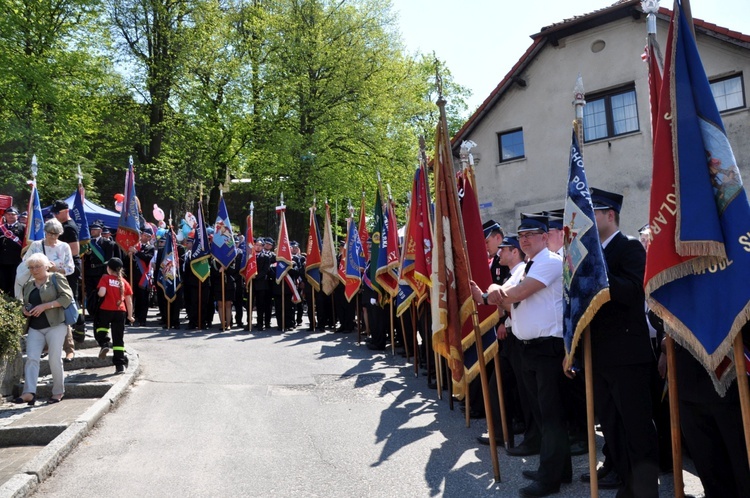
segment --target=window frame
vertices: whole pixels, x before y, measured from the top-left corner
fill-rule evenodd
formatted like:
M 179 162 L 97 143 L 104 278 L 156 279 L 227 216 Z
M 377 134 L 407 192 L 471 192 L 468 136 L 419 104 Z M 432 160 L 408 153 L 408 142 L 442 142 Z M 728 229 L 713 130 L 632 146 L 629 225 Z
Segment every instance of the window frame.
M 740 87 L 742 98 L 742 104 L 739 106 L 723 109 L 719 109 L 719 106 L 717 102 L 717 107 L 720 113 L 724 113 L 746 108 L 747 104 L 745 93 L 744 76 L 742 72 L 727 75 L 710 79 L 709 78 L 709 83 L 711 87 L 713 97 L 713 84 L 733 79 L 738 78 L 740 82 Z M 714 99 L 716 102 L 716 98 L 714 95 Z
M 497 133 L 498 153 L 498 157 L 499 163 L 506 163 L 526 158 L 525 149 L 525 142 L 524 138 L 523 127 L 515 128 L 500 132 Z M 521 133 L 521 144 L 523 148 L 523 155 L 514 156 L 509 158 L 503 158 L 503 143 L 502 138 L 519 132 Z
M 625 85 L 622 85 L 609 90 L 596 92 L 586 96 L 587 106 L 592 103 L 598 101 L 604 101 L 604 112 L 606 120 L 606 135 L 590 139 L 586 137 L 585 108 L 584 106 L 584 143 L 588 143 L 606 140 L 634 133 L 640 132 L 640 116 L 638 108 L 637 92 L 634 81 Z M 613 97 L 624 95 L 632 92 L 634 99 L 636 128 L 618 133 L 615 132 L 614 116 L 611 101 Z

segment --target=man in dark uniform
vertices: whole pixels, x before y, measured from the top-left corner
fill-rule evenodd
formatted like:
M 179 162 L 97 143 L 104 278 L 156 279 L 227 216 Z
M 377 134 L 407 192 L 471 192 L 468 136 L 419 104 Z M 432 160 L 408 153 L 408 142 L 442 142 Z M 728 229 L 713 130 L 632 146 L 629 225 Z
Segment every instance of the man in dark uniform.
M 300 296 L 304 299 L 305 293 L 305 284 L 304 280 L 306 258 L 300 251 L 299 243 L 296 241 L 291 241 L 290 245 L 293 261 L 295 262 L 299 276 L 295 281 Z M 295 304 L 296 320 L 296 325 L 299 326 L 302 324 L 302 319 L 304 311 L 304 302 L 302 299 L 299 303 Z
M 619 216 L 623 199 L 623 195 L 592 188 L 591 195 L 600 240 L 604 250 L 611 300 L 602 306 L 590 324 L 592 351 L 595 407 L 614 468 L 623 483 L 617 497 L 658 497 L 658 460 L 657 437 L 652 417 L 652 407 L 650 394 L 651 372 L 655 358 L 651 345 L 644 307 L 645 296 L 643 287 L 646 253 L 639 240 L 622 234 L 619 229 Z
M 86 295 L 86 300 L 87 306 L 91 303 L 97 300 L 97 285 L 102 276 L 106 273 L 107 262 L 115 255 L 116 244 L 112 241 L 101 237 L 102 225 L 100 221 L 96 221 L 89 226 L 91 239 L 90 240 L 89 250 L 83 255 L 82 260 L 84 279 L 84 288 Z M 95 316 L 93 324 L 95 338 L 101 348 L 111 348 L 110 344 L 109 331 L 108 327 L 100 327 Z
M 356 302 L 347 300 L 345 292 L 345 285 L 341 281 L 334 290 L 333 294 L 336 318 L 340 325 L 335 331 L 339 333 L 350 333 L 355 330 L 356 307 Z M 339 252 L 337 255 L 337 268 L 340 268 L 347 263 L 344 257 L 346 242 L 340 240 L 339 247 Z M 400 320 L 395 321 L 400 325 Z M 398 337 L 402 337 L 400 334 Z
M 500 253 L 499 248 L 503 241 L 504 237 L 504 233 L 500 224 L 493 220 L 488 220 L 483 225 L 483 229 L 488 257 L 490 261 L 490 270 L 493 283 L 500 285 L 505 282 L 510 275 L 510 269 L 500 263 Z
M 237 328 L 244 328 L 243 318 L 247 295 L 245 282 L 241 274 L 241 270 L 240 265 L 244 256 L 243 250 L 241 249 L 244 236 L 242 235 L 235 235 L 236 263 L 235 290 L 233 298 L 233 303 L 235 315 L 234 323 Z M 251 320 L 251 312 L 248 315 L 248 321 Z M 253 248 L 247 248 L 247 250 L 253 250 Z
M 500 224 L 494 220 L 491 219 L 483 223 L 483 230 L 491 275 L 492 283 L 500 285 L 506 281 L 510 274 L 509 268 L 500 262 L 500 252 L 499 248 L 504 239 L 504 233 Z M 481 382 L 480 376 L 478 376 L 469 384 L 470 414 L 471 418 L 482 418 L 485 416 Z M 494 371 L 494 365 L 491 359 L 485 366 L 489 377 Z M 504 344 L 500 342 L 499 345 L 501 352 Z M 465 411 L 465 404 L 461 404 L 460 408 Z
M 129 254 L 133 259 L 133 271 L 132 286 L 134 301 L 134 307 L 135 323 L 139 326 L 145 326 L 146 324 L 149 305 L 149 298 L 151 287 L 151 277 L 149 276 L 150 266 L 155 253 L 155 247 L 151 242 L 153 235 L 153 230 L 149 227 L 145 227 L 140 236 L 140 244 L 131 248 Z M 128 261 L 125 266 L 130 266 Z
M 723 397 L 717 393 L 706 370 L 687 349 L 675 343 L 675 361 L 680 411 L 680 419 L 685 445 L 695 464 L 697 473 L 703 485 L 706 498 L 739 498 L 746 497 L 750 491 L 750 470 L 743 437 L 743 425 L 738 386 L 736 379 L 731 384 Z M 750 322 L 741 331 L 746 349 L 750 344 Z
M 21 255 L 21 251 L 25 234 L 25 226 L 18 221 L 18 209 L 11 207 L 4 212 L 4 221 L 1 226 L 0 235 L 0 289 L 10 296 L 14 296 L 14 286 L 16 275 L 16 269 L 22 260 Z
M 276 319 L 277 328 L 282 331 L 287 331 L 295 329 L 295 313 L 294 304 L 292 301 L 292 292 L 285 281 L 276 282 L 277 255 L 273 254 L 269 271 L 269 278 L 271 285 L 271 291 L 273 296 L 274 310 L 274 315 Z M 298 275 L 298 271 L 293 261 L 288 273 L 294 281 Z
M 271 301 L 272 297 L 270 283 L 268 276 L 271 264 L 271 253 L 265 249 L 266 243 L 265 238 L 258 238 L 255 246 L 256 254 L 256 259 L 258 267 L 258 272 L 252 283 L 257 317 L 255 329 L 260 330 L 270 328 L 271 314 Z

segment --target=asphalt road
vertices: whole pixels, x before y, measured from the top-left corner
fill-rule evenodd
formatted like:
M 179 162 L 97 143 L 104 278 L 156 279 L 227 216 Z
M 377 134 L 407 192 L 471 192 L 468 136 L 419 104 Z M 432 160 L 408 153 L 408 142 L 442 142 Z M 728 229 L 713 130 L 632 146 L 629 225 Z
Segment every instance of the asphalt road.
M 513 458 L 500 451 L 501 484 L 494 484 L 489 448 L 475 444 L 475 438 L 487 429 L 484 421 L 475 421 L 466 429 L 460 410 L 449 411 L 447 399 L 437 400 L 437 392 L 427 388 L 425 377 L 414 378 L 413 366 L 399 355 L 376 353 L 356 344 L 356 334 L 292 332 L 202 331 L 169 331 L 139 328 L 128 330 L 125 342 L 140 353 L 142 374 L 119 405 L 102 420 L 33 495 L 41 497 L 150 497 L 175 496 L 342 497 L 517 496 L 519 488 L 529 483 L 520 475 L 523 469 L 537 469 L 537 457 Z M 574 483 L 562 487 L 559 497 L 588 497 L 590 489 L 577 478 L 587 467 L 587 456 L 574 457 Z M 661 477 L 661 496 L 673 496 L 671 474 Z M 686 492 L 698 493 L 701 489 L 698 479 L 686 473 Z M 615 491 L 601 491 L 600 497 L 614 497 Z

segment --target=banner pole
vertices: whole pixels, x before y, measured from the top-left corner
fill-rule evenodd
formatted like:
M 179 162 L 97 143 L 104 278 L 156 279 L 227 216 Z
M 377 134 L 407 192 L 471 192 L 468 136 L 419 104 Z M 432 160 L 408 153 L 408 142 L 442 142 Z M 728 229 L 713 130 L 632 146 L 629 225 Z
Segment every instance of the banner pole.
M 311 324 L 312 332 L 315 332 L 316 328 L 317 328 L 316 323 L 316 292 L 313 286 L 311 284 L 312 295 L 311 302 L 312 300 L 312 305 Z
M 500 363 L 501 359 L 498 347 L 494 357 L 496 381 L 497 387 L 501 420 L 501 427 L 503 435 L 505 449 L 509 448 L 510 435 L 509 435 L 507 419 L 507 414 L 504 396 L 503 382 Z
M 226 330 L 226 320 L 225 313 L 226 315 L 225 298 L 225 270 L 222 266 L 221 272 L 220 270 L 221 276 L 221 298 L 222 296 L 221 304 L 219 308 L 222 332 Z
M 250 332 L 252 331 L 253 311 L 253 299 L 252 278 L 247 286 L 248 290 L 248 331 Z
M 590 478 L 590 494 L 592 498 L 598 498 L 597 454 L 594 426 L 595 425 L 594 416 L 593 372 L 592 369 L 591 338 L 590 327 L 587 326 L 584 330 L 584 367 L 586 400 L 588 446 L 589 450 L 588 454 Z
M 202 287 L 203 282 L 198 279 L 198 330 L 203 330 L 202 311 L 203 306 L 202 303 Z
M 409 310 L 410 314 L 412 323 L 412 344 L 414 359 L 414 374 L 415 378 L 419 376 L 419 370 L 418 372 L 419 364 L 418 344 L 417 337 L 417 315 L 415 311 L 417 305 L 413 300 Z
M 675 498 L 684 498 L 683 470 L 681 447 L 681 434 L 680 425 L 678 389 L 676 380 L 677 374 L 675 353 L 674 346 L 674 339 L 667 334 L 665 343 L 667 360 L 667 372 L 668 392 L 670 411 L 671 439 L 673 458 L 673 477 Z
M 742 334 L 741 332 L 736 335 L 734 342 L 734 361 L 737 374 L 737 385 L 740 396 L 740 400 L 744 437 L 746 448 L 748 455 L 748 460 L 750 463 L 750 395 L 748 391 L 748 385 L 747 372 L 745 367 L 744 348 Z

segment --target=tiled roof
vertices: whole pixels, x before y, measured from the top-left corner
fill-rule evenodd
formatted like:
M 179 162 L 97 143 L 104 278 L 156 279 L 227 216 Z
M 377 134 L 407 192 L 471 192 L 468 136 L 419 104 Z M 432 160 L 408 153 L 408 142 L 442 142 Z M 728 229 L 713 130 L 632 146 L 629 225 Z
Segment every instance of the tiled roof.
M 620 0 L 604 8 L 585 14 L 570 18 L 543 28 L 540 32 L 530 36 L 533 40 L 531 45 L 496 87 L 464 124 L 451 140 L 454 153 L 464 139 L 491 109 L 513 83 L 524 81 L 518 77 L 549 40 L 556 40 L 553 34 L 576 29 L 577 26 L 582 30 L 586 29 L 590 22 L 600 20 L 608 23 L 612 15 L 632 7 L 641 12 L 640 0 Z M 694 26 L 700 31 L 718 38 L 742 44 L 750 44 L 750 36 L 742 33 L 718 26 L 700 19 L 693 18 Z M 669 20 L 672 14 L 670 10 L 660 6 L 659 17 Z

